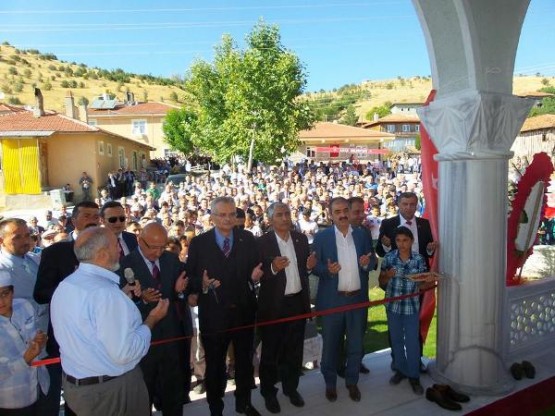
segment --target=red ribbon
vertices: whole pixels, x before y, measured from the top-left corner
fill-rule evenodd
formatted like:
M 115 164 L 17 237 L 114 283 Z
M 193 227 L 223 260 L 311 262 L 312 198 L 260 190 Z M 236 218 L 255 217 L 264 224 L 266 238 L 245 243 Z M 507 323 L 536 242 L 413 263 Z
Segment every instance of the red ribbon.
M 437 286 L 437 284 L 429 288 L 415 293 L 374 301 L 368 301 L 331 308 L 325 310 L 306 313 L 298 315 L 255 323 L 223 330 L 218 332 L 230 332 L 264 326 L 272 325 L 304 319 L 311 319 L 320 316 L 325 316 L 357 309 L 372 307 L 384 304 L 418 296 L 427 291 L 434 290 Z M 151 342 L 151 346 L 161 345 L 182 340 L 190 339 L 193 336 L 181 336 Z M 60 357 L 52 358 L 34 361 L 31 365 L 35 367 L 53 364 L 60 363 Z

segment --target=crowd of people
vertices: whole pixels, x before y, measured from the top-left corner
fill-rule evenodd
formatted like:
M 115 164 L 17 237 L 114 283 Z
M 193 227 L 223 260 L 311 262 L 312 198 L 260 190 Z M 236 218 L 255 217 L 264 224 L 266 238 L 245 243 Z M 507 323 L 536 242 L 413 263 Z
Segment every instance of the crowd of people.
M 420 179 L 419 162 L 415 162 L 385 165 L 380 160 L 361 165 L 305 162 L 293 165 L 255 167 L 252 173 L 223 166 L 220 175 L 188 176 L 180 184 L 133 183 L 132 189 L 115 198 L 108 192 L 75 205 L 70 215 L 64 207 L 57 218 L 48 210 L 43 219 L 6 219 L 0 222 L 0 331 L 14 343 L 0 353 L 14 356 L 1 361 L 0 411 L 11 409 L 17 414 L 57 415 L 62 386 L 66 401 L 66 415 L 118 414 L 149 415 L 152 404 L 166 415 L 181 415 L 189 397 L 193 372 L 198 391 L 205 391 L 211 415 L 222 415 L 224 404 L 222 399 L 229 376 L 235 378 L 235 411 L 249 415 L 259 414 L 250 401 L 254 380 L 255 325 L 262 345 L 259 368 L 260 388 L 268 412 L 280 413 L 276 384 L 281 382 L 283 393 L 295 407 L 305 406 L 299 390 L 305 320 L 293 320 L 272 325 L 272 321 L 310 312 L 312 301 L 318 311 L 368 301 L 368 274 L 378 266 L 376 251 L 383 259 L 379 283 L 390 297 L 419 292 L 419 283 L 405 284 L 406 276 L 425 272 L 436 248 L 427 221 L 418 217 L 425 207 Z M 325 398 L 336 401 L 338 377 L 344 377 L 349 398 L 360 402 L 359 373 L 365 373 L 363 339 L 367 324 L 367 309 L 356 308 L 325 316 L 322 320 L 323 346 L 321 368 L 325 383 Z M 421 343 L 418 339 L 418 295 L 393 304 L 387 311 L 392 350 L 393 386 L 408 377 L 412 390 L 420 395 Z M 34 358 L 61 357 L 61 363 L 37 368 L 29 365 Z M 16 325 L 13 315 L 34 315 L 22 329 Z M 318 276 L 318 294 L 310 293 L 309 277 Z M 18 402 L 10 398 L 15 389 L 24 392 Z M 1 363 L 21 361 L 17 366 Z

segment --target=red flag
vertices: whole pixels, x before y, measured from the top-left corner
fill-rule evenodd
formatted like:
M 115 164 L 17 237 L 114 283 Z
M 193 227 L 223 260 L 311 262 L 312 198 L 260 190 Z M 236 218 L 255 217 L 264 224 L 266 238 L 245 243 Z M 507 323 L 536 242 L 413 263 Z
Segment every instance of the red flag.
M 421 122 L 420 125 L 421 150 L 422 172 L 422 180 L 425 199 L 425 211 L 423 217 L 429 220 L 434 240 L 437 242 L 438 228 L 438 163 L 433 158 L 438 152 Z M 420 331 L 421 339 L 425 342 L 428 332 L 435 310 L 435 290 L 425 291 L 422 301 L 420 312 Z M 437 261 L 438 255 L 433 256 L 430 268 L 433 272 L 437 270 Z M 432 90 L 429 95 L 425 103 L 426 106 L 435 99 L 436 90 Z

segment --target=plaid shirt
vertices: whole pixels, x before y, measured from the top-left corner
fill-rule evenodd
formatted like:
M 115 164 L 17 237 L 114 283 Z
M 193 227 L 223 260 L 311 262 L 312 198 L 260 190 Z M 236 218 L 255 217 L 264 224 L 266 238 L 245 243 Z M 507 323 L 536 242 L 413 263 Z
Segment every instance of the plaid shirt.
M 405 263 L 400 259 L 398 250 L 393 250 L 384 256 L 380 270 L 385 271 L 392 268 L 396 270 L 396 275 L 390 279 L 387 285 L 385 297 L 388 298 L 400 296 L 418 292 L 418 283 L 412 281 L 404 276 L 411 274 L 420 273 L 427 271 L 426 261 L 421 255 L 415 252 L 411 252 L 411 256 Z M 415 296 L 401 300 L 390 302 L 385 305 L 387 311 L 390 312 L 405 315 L 411 315 L 419 312 L 419 297 Z
M 38 399 L 38 391 L 39 385 L 44 394 L 48 393 L 49 383 L 49 377 L 46 367 L 31 367 L 25 362 L 23 355 L 27 347 L 28 342 L 33 339 L 36 333 L 36 315 L 33 306 L 26 299 L 13 299 L 13 312 L 11 318 L 0 316 L 0 408 L 17 409 L 29 406 Z M 39 357 L 45 356 L 43 351 Z

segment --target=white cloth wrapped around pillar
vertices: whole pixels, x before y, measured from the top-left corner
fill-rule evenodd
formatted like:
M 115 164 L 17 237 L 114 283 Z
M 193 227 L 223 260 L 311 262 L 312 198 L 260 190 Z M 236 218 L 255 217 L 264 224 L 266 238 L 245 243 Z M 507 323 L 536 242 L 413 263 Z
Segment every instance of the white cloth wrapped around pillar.
M 435 101 L 417 112 L 439 152 L 435 159 L 439 161 L 439 212 L 440 272 L 447 277 L 440 282 L 438 300 L 438 320 L 437 361 L 432 366 L 432 376 L 438 380 L 449 383 L 465 391 L 484 394 L 499 394 L 512 389 L 512 383 L 502 359 L 502 329 L 506 262 L 507 166 L 511 145 L 531 106 L 531 101 L 510 95 L 472 91 L 467 91 Z

